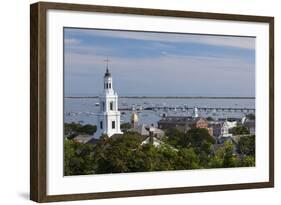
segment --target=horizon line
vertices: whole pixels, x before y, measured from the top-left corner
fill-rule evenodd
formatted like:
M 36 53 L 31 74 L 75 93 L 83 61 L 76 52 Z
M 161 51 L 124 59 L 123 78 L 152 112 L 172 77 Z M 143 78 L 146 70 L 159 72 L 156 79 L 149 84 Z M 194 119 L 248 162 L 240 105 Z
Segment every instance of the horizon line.
M 158 99 L 156 98 L 161 99 L 167 98 L 172 99 L 206 99 L 255 99 L 255 97 L 251 96 L 244 97 L 240 96 L 118 96 L 118 98 L 148 98 L 154 99 L 152 98 Z M 99 96 L 64 96 L 64 98 L 99 98 Z

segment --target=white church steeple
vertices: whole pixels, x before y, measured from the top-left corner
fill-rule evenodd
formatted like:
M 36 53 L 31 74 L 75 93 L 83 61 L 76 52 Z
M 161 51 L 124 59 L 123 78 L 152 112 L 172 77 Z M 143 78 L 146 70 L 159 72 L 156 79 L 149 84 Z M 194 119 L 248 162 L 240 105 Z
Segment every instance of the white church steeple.
M 114 92 L 113 89 L 112 82 L 112 78 L 110 73 L 108 69 L 107 67 L 106 72 L 104 76 L 104 88 L 105 92 L 109 93 L 113 93 Z
M 113 87 L 113 82 L 112 77 L 110 71 L 109 73 L 108 64 L 109 60 L 108 59 L 106 60 L 107 64 L 106 71 L 104 75 L 103 92 L 99 97 L 100 105 L 100 110 L 97 117 L 97 131 L 95 135 L 95 137 L 99 138 L 102 134 L 106 134 L 110 137 L 115 134 L 122 134 L 120 127 L 120 113 L 118 110 L 118 96 L 116 92 L 114 92 Z

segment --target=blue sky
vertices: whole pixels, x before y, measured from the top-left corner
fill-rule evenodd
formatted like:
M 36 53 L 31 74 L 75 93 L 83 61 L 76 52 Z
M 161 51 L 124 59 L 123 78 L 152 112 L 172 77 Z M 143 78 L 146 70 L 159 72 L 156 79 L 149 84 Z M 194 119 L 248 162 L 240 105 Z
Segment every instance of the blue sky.
M 255 38 L 251 37 L 218 36 L 210 35 L 181 34 L 165 33 L 122 31 L 87 29 L 64 28 L 64 47 L 65 65 L 64 69 L 65 83 L 64 87 L 66 96 L 88 96 L 97 95 L 102 92 L 103 86 L 103 77 L 106 67 L 104 60 L 108 57 L 110 59 L 109 68 L 113 78 L 113 86 L 120 96 L 236 96 L 255 96 Z

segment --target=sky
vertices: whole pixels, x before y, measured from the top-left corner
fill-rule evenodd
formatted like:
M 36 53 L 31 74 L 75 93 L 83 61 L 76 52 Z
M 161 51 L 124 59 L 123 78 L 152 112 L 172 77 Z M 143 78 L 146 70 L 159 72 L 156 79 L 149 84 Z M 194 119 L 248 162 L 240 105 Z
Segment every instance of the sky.
M 200 96 L 255 97 L 255 37 L 249 37 L 225 36 L 211 35 L 189 34 L 162 33 L 133 31 L 101 30 L 93 29 L 64 28 L 64 84 L 65 96 L 95 96 L 101 93 L 103 89 L 103 78 L 106 68 L 106 64 L 105 59 L 109 59 L 109 69 L 113 78 L 113 87 L 119 96 Z

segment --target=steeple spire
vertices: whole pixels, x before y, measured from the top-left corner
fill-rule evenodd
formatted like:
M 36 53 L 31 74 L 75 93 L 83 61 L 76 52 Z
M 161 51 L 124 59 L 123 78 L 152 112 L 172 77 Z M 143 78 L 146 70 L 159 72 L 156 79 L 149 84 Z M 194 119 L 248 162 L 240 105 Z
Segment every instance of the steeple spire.
M 109 60 L 107 55 L 107 59 L 103 60 L 106 62 L 107 62 L 106 68 L 108 72 L 108 64 L 110 60 Z
M 107 77 L 111 76 L 111 75 L 108 68 L 108 64 L 110 60 L 109 60 L 107 56 L 107 59 L 103 60 L 107 63 L 106 66 L 106 70 L 105 77 Z

